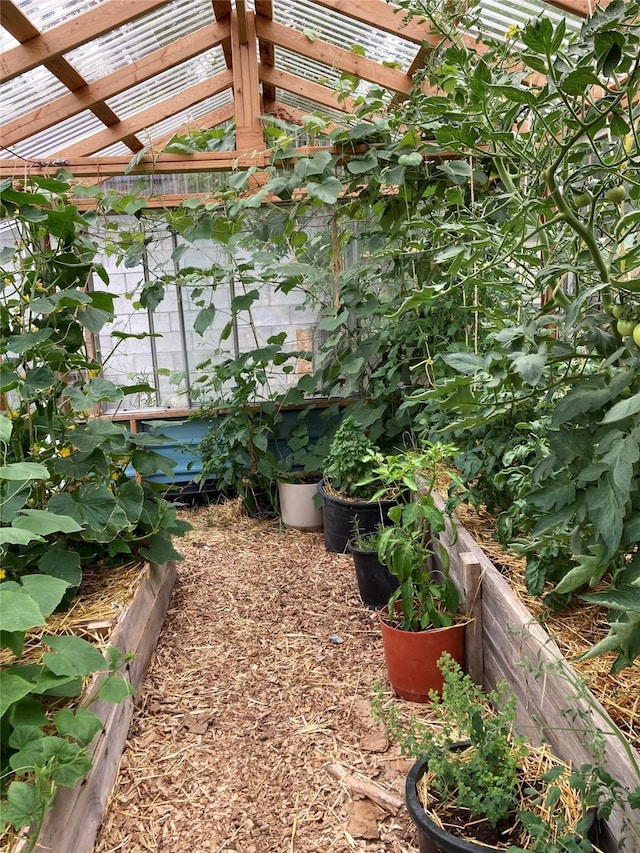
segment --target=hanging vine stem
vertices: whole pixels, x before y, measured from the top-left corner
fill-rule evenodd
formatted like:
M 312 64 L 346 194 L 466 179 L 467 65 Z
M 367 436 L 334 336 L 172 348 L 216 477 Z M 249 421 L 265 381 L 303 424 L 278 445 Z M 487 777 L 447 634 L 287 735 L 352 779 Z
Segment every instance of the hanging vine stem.
M 334 309 L 337 317 L 340 305 L 340 274 L 342 271 L 342 262 L 340 250 L 339 235 L 337 221 L 337 212 L 334 207 L 331 217 L 332 241 L 332 261 L 333 283 Z
M 474 303 L 473 345 L 474 353 L 478 354 L 479 330 L 479 292 L 476 278 L 473 285 Z M 470 180 L 470 202 L 473 209 L 475 204 L 475 191 L 473 175 L 473 157 L 469 156 Z

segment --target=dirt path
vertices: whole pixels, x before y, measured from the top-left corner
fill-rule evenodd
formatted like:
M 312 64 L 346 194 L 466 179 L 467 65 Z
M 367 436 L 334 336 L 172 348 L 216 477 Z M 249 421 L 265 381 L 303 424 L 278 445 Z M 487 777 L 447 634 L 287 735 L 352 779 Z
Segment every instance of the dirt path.
M 235 503 L 191 512 L 194 529 L 179 547 L 184 555 L 172 603 L 137 707 L 118 779 L 95 846 L 95 853 L 153 851 L 157 853 L 291 853 L 366 851 L 378 853 L 416 853 L 414 834 L 404 809 L 390 816 L 368 800 L 354 800 L 326 770 L 331 762 L 402 793 L 408 762 L 390 748 L 369 714 L 369 692 L 374 681 L 385 676 L 377 617 L 360 604 L 351 558 L 326 553 L 321 535 L 282 531 L 276 524 L 251 521 L 241 515 Z

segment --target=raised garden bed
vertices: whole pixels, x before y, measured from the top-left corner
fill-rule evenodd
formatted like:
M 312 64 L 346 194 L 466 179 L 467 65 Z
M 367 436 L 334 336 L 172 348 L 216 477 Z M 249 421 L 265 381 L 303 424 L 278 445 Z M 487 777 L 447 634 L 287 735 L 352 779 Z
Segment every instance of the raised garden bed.
M 595 763 L 587 744 L 590 735 L 577 731 L 584 726 L 599 727 L 607 741 L 603 761 L 604 769 L 622 785 L 632 790 L 640 784 L 640 756 L 594 696 L 585 686 L 582 678 L 563 656 L 558 645 L 517 595 L 509 581 L 498 569 L 464 526 L 457 520 L 457 537 L 453 536 L 451 527 L 443 539 L 450 553 L 452 577 L 467 600 L 467 611 L 476 618 L 470 630 L 475 634 L 471 643 L 467 664 L 472 676 L 489 691 L 503 678 L 513 686 L 518 705 L 518 726 L 534 744 L 546 740 L 562 760 L 576 764 Z M 621 837 L 623 816 L 619 810 L 611 816 L 602 847 L 604 851 L 616 851 Z M 625 849 L 640 850 L 640 838 L 636 836 Z M 634 812 L 636 827 L 640 821 L 640 814 Z
M 103 728 L 94 739 L 89 750 L 94 767 L 76 788 L 59 788 L 55 797 L 53 809 L 46 815 L 36 849 L 37 853 L 56 851 L 60 853 L 91 853 L 106 803 L 114 782 L 133 713 L 133 697 L 116 705 L 102 701 L 93 702 L 91 709 L 103 722 Z M 176 577 L 175 563 L 168 563 L 163 565 L 149 564 L 140 572 L 140 580 L 130 601 L 122 610 L 110 635 L 105 638 L 105 644 L 136 655 L 126 666 L 126 676 L 137 692 L 144 679 L 167 609 Z M 16 853 L 24 848 L 18 844 L 14 849 Z

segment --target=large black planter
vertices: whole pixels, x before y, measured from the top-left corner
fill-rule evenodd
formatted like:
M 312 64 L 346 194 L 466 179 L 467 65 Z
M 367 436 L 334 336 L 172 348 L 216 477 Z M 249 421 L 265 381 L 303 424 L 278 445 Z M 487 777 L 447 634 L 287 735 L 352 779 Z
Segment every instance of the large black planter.
M 378 560 L 377 551 L 364 550 L 357 548 L 349 540 L 348 549 L 352 555 L 360 597 L 365 606 L 372 609 L 378 609 L 386 606 L 391 595 L 398 587 L 397 578 L 389 572 L 388 568 Z
M 418 845 L 420 853 L 485 853 L 489 850 L 497 849 L 483 844 L 466 841 L 450 833 L 431 820 L 420 802 L 417 791 L 417 784 L 427 770 L 428 764 L 428 758 L 422 758 L 415 763 L 409 772 L 406 781 L 405 795 L 408 812 L 418 831 Z M 599 834 L 599 823 L 596 816 L 596 810 L 592 808 L 588 814 L 587 838 L 591 841 L 597 843 Z M 453 744 L 452 749 L 458 749 L 468 746 L 468 742 Z
M 321 481 L 317 486 L 323 500 L 324 534 L 325 546 L 328 551 L 340 553 L 346 553 L 348 542 L 357 530 L 362 534 L 372 532 L 379 526 L 389 522 L 387 512 L 397 503 L 393 501 L 380 501 L 372 502 L 342 499 L 327 493 Z

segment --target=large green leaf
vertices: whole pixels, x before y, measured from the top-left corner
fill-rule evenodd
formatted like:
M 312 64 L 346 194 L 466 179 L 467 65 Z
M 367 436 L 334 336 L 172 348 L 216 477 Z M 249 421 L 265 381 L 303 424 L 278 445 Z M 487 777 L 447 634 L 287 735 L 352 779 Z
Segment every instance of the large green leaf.
M 2 717 L 9 708 L 32 691 L 33 687 L 32 683 L 10 671 L 4 670 L 0 670 L 0 717 Z
M 0 479 L 19 481 L 24 481 L 40 479 L 49 479 L 50 474 L 48 468 L 44 465 L 40 463 L 26 462 L 15 462 L 0 467 Z
M 640 412 L 640 392 L 628 398 L 624 399 L 613 405 L 609 411 L 605 415 L 601 422 L 604 424 L 616 422 L 627 418 Z
M 81 531 L 82 525 L 68 515 L 60 515 L 46 510 L 26 509 L 22 509 L 20 514 L 13 522 L 13 527 L 16 528 L 29 531 L 34 534 L 40 536 L 46 536 L 56 532 L 71 533 Z
M 67 550 L 61 547 L 53 547 L 48 549 L 38 562 L 38 567 L 40 572 L 62 580 L 72 587 L 77 587 L 80 583 L 82 575 L 80 556 L 76 552 Z
M 310 197 L 318 199 L 325 204 L 332 205 L 336 203 L 342 190 L 342 183 L 336 177 L 327 177 L 321 182 L 309 181 L 306 185 L 306 189 Z
M 105 659 L 98 649 L 91 643 L 77 636 L 63 635 L 58 636 L 48 635 L 42 638 L 44 644 L 54 649 L 54 652 L 46 652 L 43 656 L 43 661 L 47 667 L 56 676 L 78 676 L 85 677 L 96 671 L 100 671 L 106 667 Z
M 169 539 L 159 534 L 154 534 L 148 537 L 145 547 L 140 548 L 140 554 L 153 563 L 162 564 L 174 560 L 182 560 L 182 556 L 173 547 Z
M 51 615 L 62 599 L 69 585 L 65 580 L 50 576 L 41 574 L 34 575 L 23 575 L 20 580 L 23 587 L 36 603 L 44 616 Z
M 601 592 L 590 593 L 581 597 L 587 602 L 596 604 L 616 610 L 627 611 L 632 611 L 636 613 L 640 613 L 640 587 L 627 585 Z
M 46 624 L 43 614 L 35 600 L 23 589 L 17 584 L 10 585 L 6 582 L 0 585 L 0 614 L 2 614 L 2 630 L 7 632 L 26 631 L 34 627 L 42 626 Z
M 35 784 L 22 781 L 11 781 L 7 793 L 7 803 L 2 812 L 2 819 L 17 829 L 30 825 L 37 818 L 44 808 L 45 804 L 41 797 Z
M 89 744 L 102 728 L 102 722 L 95 714 L 88 710 L 83 708 L 78 708 L 75 712 L 69 708 L 63 708 L 55 714 L 53 721 L 59 734 L 63 737 L 68 737 L 73 738 L 85 746 Z
M 105 542 L 109 541 L 116 536 L 118 532 L 130 527 L 125 513 L 118 503 L 115 497 L 105 484 L 98 483 L 84 484 L 79 490 L 71 492 L 64 492 L 54 496 L 49 503 L 50 508 L 58 512 L 62 512 L 75 518 L 84 526 L 83 537 L 92 541 Z

